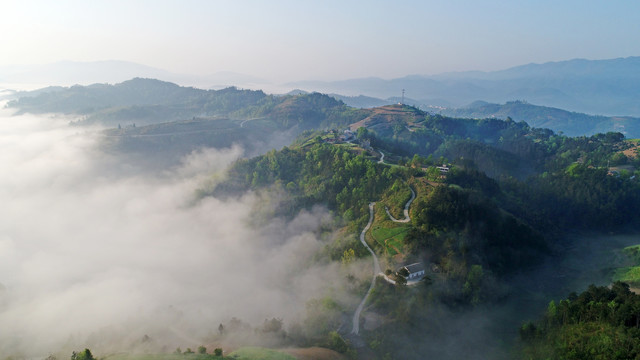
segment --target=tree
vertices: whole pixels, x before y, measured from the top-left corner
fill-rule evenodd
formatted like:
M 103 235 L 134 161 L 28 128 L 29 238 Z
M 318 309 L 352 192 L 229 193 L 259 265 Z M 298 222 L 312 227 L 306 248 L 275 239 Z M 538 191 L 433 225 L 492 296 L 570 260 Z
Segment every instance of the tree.
M 71 360 L 95 360 L 90 350 L 86 348 L 82 351 L 78 352 L 72 352 Z
M 349 348 L 349 344 L 335 331 L 331 331 L 328 335 L 328 342 L 327 347 L 338 352 L 342 353 L 346 353 Z
M 198 354 L 206 354 L 206 347 L 204 346 L 199 346 L 197 350 Z
M 214 355 L 217 356 L 222 356 L 223 354 L 223 350 L 221 348 L 218 348 L 214 349 Z
M 343 265 L 347 265 L 351 263 L 355 258 L 355 252 L 353 248 L 348 248 L 350 249 L 345 250 L 342 256 L 341 260 Z
M 395 281 L 396 285 L 398 285 L 403 286 L 407 284 L 407 280 L 404 276 L 398 275 L 395 277 Z
M 271 332 L 276 333 L 281 331 L 283 326 L 283 322 L 282 319 L 271 318 L 273 319 L 269 320 L 265 319 L 262 331 L 266 333 Z

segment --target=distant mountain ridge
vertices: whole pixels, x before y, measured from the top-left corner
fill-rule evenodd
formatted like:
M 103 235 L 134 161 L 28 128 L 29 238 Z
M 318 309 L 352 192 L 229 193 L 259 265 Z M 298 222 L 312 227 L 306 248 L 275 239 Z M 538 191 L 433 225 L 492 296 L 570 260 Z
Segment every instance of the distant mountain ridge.
M 263 91 L 241 90 L 233 87 L 219 90 L 206 90 L 180 86 L 174 83 L 153 79 L 135 78 L 114 85 L 106 84 L 94 84 L 86 86 L 77 85 L 69 87 L 54 87 L 18 94 L 19 98 L 9 102 L 7 106 L 19 109 L 19 113 L 46 113 L 51 112 L 69 114 L 83 117 L 82 123 L 99 122 L 113 126 L 123 123 L 151 124 L 167 121 L 182 120 L 202 116 L 220 116 L 250 106 L 256 105 L 267 96 Z
M 115 126 L 135 123 L 139 125 L 203 117 L 235 116 L 248 118 L 272 116 L 287 127 L 297 123 L 303 128 L 324 122 L 340 122 L 332 115 L 336 112 L 344 114 L 343 104 L 356 108 L 374 108 L 401 103 L 417 107 L 432 114 L 439 114 L 454 117 L 485 119 L 490 118 L 505 119 L 509 117 L 516 121 L 524 121 L 533 127 L 550 129 L 571 136 L 592 135 L 597 133 L 620 132 L 629 138 L 640 138 L 640 118 L 591 115 L 538 105 L 523 101 L 511 101 L 501 104 L 478 101 L 462 108 L 438 107 L 429 107 L 417 100 L 409 98 L 393 97 L 382 99 L 364 96 L 324 95 L 297 90 L 283 96 L 272 96 L 259 91 L 230 88 L 219 90 L 207 90 L 180 86 L 172 83 L 154 79 L 135 78 L 114 85 L 104 84 L 94 84 L 86 86 L 50 87 L 30 92 L 16 93 L 19 99 L 9 102 L 9 106 L 16 108 L 21 112 L 41 113 L 57 112 L 81 116 L 84 123 L 98 122 Z
M 531 127 L 542 128 L 548 128 L 558 132 L 562 131 L 565 135 L 572 136 L 592 135 L 597 133 L 620 132 L 629 138 L 635 138 L 640 136 L 640 118 L 591 115 L 563 110 L 556 108 L 535 105 L 522 101 L 511 101 L 504 104 L 495 104 L 482 101 L 477 101 L 465 107 L 454 109 L 444 109 L 438 112 L 446 116 L 472 118 L 493 118 L 504 119 L 508 117 L 516 121 L 526 121 Z
M 106 61 L 84 62 L 64 61 L 45 65 L 0 67 L 0 83 L 11 84 L 63 85 L 103 83 L 118 83 L 135 77 L 159 79 L 179 84 L 207 89 L 220 89 L 232 86 L 253 89 L 265 89 L 272 92 L 276 88 L 285 93 L 291 89 L 332 94 L 353 98 L 343 100 L 355 107 L 383 106 L 391 98 L 401 98 L 403 88 L 407 97 L 415 100 L 410 105 L 455 108 L 480 100 L 492 103 L 503 103 L 515 100 L 524 100 L 531 103 L 578 112 L 614 116 L 631 116 L 640 117 L 640 56 L 614 59 L 598 60 L 577 59 L 539 64 L 528 64 L 491 72 L 474 71 L 445 73 L 433 75 L 410 75 L 393 79 L 372 77 L 332 81 L 312 81 L 308 80 L 279 84 L 250 75 L 221 71 L 206 75 L 178 74 L 148 66 L 125 61 Z M 387 100 L 378 103 L 374 98 Z
M 407 95 L 426 105 L 432 105 L 460 107 L 478 100 L 496 103 L 503 103 L 514 100 L 524 100 L 533 103 L 587 113 L 598 114 L 640 116 L 640 56 L 605 60 L 592 60 L 578 59 L 540 64 L 529 64 L 492 72 L 470 72 L 448 73 L 430 76 L 412 75 L 394 79 L 364 78 L 329 82 L 307 81 L 290 83 L 290 85 L 305 90 L 311 89 L 328 93 L 338 93 L 350 96 L 362 95 L 380 98 L 399 96 L 404 88 Z

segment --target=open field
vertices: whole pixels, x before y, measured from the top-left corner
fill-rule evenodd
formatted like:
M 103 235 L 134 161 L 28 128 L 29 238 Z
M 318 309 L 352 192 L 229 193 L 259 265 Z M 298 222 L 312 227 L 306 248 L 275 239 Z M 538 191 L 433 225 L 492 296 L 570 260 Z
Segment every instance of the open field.
M 104 357 L 97 357 L 106 360 L 216 360 L 222 358 L 209 354 L 116 354 L 114 355 L 108 355 Z
M 403 224 L 398 224 L 388 220 L 379 221 L 381 219 L 376 219 L 371 229 L 370 235 L 374 241 L 384 248 L 386 252 L 392 256 L 402 253 L 404 245 L 404 239 L 410 227 L 410 226 Z M 386 217 L 386 212 L 378 210 Z
M 104 357 L 105 360 L 217 360 L 222 359 L 245 360 L 295 360 L 299 358 L 279 351 L 258 347 L 243 347 L 227 355 L 220 357 L 210 354 L 196 354 L 194 353 L 188 354 L 123 354 L 109 355 Z M 332 359 L 330 356 L 325 358 Z
M 311 347 L 307 348 L 292 348 L 282 349 L 278 351 L 284 352 L 293 356 L 299 360 L 346 360 L 347 356 L 330 349 L 318 347 Z
M 258 347 L 243 347 L 233 352 L 227 356 L 225 356 L 226 359 L 243 360 L 296 360 L 296 357 L 282 352 L 270 349 Z
M 633 267 L 624 267 L 616 269 L 613 276 L 613 281 L 621 281 L 630 285 L 637 288 L 640 284 L 640 266 L 635 266 Z

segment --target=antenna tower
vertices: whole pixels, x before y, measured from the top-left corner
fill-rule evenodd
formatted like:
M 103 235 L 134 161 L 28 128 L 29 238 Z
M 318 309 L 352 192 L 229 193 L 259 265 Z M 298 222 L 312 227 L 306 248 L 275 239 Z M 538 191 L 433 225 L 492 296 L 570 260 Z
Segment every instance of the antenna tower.
M 404 105 L 404 101 L 405 89 L 402 89 L 402 96 L 401 105 Z

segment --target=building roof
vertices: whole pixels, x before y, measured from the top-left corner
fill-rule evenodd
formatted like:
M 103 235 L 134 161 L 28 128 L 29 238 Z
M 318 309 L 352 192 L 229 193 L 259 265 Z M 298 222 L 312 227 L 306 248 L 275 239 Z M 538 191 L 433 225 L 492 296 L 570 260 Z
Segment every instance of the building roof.
M 412 263 L 414 264 L 405 265 L 405 267 L 410 274 L 412 273 L 416 273 L 421 271 L 425 271 L 425 269 L 423 263 Z

